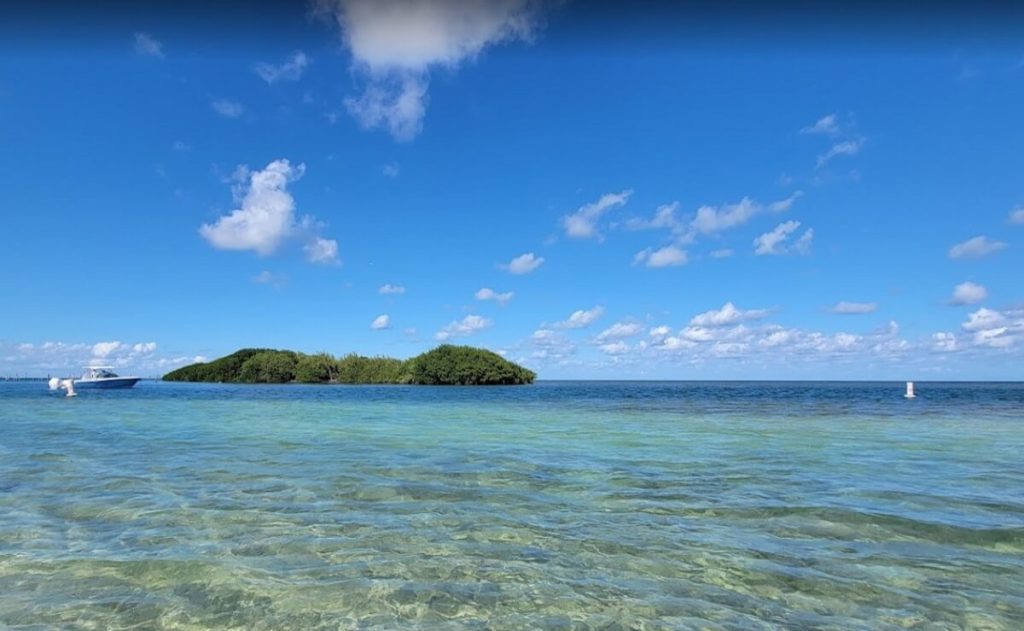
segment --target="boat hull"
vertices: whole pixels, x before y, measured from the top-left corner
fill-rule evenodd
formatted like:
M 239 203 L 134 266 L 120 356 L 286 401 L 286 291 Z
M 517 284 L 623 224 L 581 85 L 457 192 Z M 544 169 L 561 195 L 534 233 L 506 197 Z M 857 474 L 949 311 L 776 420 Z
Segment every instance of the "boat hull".
M 138 377 L 118 377 L 114 378 L 89 380 L 75 380 L 73 385 L 77 389 L 123 389 L 132 387 L 141 379 Z

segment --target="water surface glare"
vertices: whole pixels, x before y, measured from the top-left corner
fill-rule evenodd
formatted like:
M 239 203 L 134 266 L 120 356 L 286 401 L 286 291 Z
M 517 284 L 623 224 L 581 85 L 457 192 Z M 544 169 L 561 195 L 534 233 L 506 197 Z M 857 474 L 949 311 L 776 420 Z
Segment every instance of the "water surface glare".
M 245 386 L 144 382 L 131 391 L 85 392 L 72 399 L 47 392 L 45 383 L 0 383 L 0 629 L 679 629 L 1024 629 L 1024 384 L 918 384 L 919 399 L 904 401 L 902 384 L 795 383 L 555 382 L 508 388 Z

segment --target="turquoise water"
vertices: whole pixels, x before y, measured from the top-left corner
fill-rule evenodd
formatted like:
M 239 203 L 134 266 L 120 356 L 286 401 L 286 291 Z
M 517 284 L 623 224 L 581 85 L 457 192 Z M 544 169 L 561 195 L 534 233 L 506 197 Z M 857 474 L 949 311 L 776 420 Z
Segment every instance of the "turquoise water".
M 918 384 L 920 399 L 905 401 L 902 384 L 692 383 L 545 383 L 519 388 L 239 386 L 145 383 L 130 391 L 83 392 L 74 400 L 47 392 L 45 383 L 0 384 L 0 629 L 69 629 L 536 629 L 1024 629 L 1024 386 L 1017 384 Z

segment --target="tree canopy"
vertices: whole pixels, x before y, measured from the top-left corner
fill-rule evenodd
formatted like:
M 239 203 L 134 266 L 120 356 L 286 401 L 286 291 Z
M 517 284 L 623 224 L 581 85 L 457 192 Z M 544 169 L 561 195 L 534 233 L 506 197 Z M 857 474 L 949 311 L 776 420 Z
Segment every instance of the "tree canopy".
M 167 373 L 162 378 L 166 381 L 241 383 L 293 383 L 393 384 L 450 385 L 511 385 L 533 383 L 535 373 L 488 350 L 465 346 L 443 345 L 410 359 L 402 360 L 385 357 L 368 357 L 352 354 L 336 358 L 325 352 L 309 355 L 286 350 L 262 349 L 242 349 L 232 354 L 209 362 L 192 364 Z

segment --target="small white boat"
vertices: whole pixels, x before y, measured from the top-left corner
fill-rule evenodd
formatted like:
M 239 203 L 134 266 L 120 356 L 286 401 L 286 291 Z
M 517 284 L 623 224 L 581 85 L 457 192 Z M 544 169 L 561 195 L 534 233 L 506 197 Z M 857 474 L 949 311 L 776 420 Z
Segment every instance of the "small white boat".
M 74 387 L 81 389 L 84 388 L 132 388 L 140 379 L 140 377 L 128 376 L 122 377 L 113 372 L 111 367 L 105 366 L 92 366 L 87 368 L 82 377 L 74 380 Z

